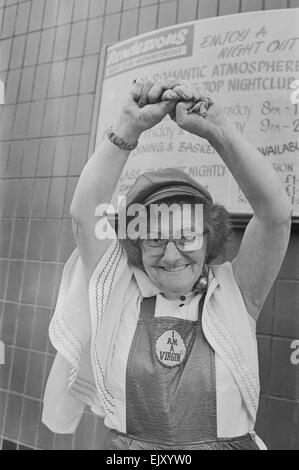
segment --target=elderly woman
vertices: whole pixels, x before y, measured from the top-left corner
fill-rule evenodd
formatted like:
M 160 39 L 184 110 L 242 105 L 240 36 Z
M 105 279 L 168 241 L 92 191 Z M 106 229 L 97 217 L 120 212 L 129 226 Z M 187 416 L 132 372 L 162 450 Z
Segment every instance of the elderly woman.
M 94 411 L 105 417 L 105 424 L 110 429 L 106 442 L 106 449 L 258 449 L 258 439 L 254 432 L 259 393 L 258 364 L 255 334 L 255 324 L 266 297 L 278 273 L 286 251 L 290 232 L 291 206 L 279 179 L 269 163 L 239 134 L 211 97 L 203 90 L 199 92 L 188 86 L 172 82 L 158 82 L 135 80 L 117 123 L 87 163 L 80 177 L 71 206 L 74 231 L 80 258 L 89 290 L 91 321 L 90 331 L 78 342 L 86 349 L 72 369 L 67 370 L 67 361 L 60 355 L 54 364 L 49 381 L 57 379 L 59 370 L 70 377 L 70 387 L 58 401 L 69 400 L 63 411 L 76 426 L 80 418 L 79 401 L 89 403 Z M 125 239 L 110 236 L 98 237 L 96 228 L 99 218 L 95 210 L 99 204 L 109 203 L 123 169 L 141 134 L 161 121 L 168 114 L 184 130 L 208 140 L 222 158 L 250 203 L 254 213 L 246 229 L 238 254 L 232 262 L 216 265 L 210 263 L 221 251 L 229 234 L 228 214 L 222 206 L 214 204 L 209 192 L 185 173 L 172 168 L 140 175 L 127 195 L 126 209 L 137 203 L 145 207 L 146 230 L 132 238 L 127 231 Z M 172 217 L 151 217 L 162 206 L 169 208 L 176 204 Z M 74 327 L 70 350 L 80 334 L 80 327 Z M 50 423 L 49 412 L 44 411 L 44 422 Z M 46 392 L 48 398 L 53 387 L 50 383 Z M 126 216 L 127 228 L 133 217 Z M 82 369 L 89 370 L 84 379 Z

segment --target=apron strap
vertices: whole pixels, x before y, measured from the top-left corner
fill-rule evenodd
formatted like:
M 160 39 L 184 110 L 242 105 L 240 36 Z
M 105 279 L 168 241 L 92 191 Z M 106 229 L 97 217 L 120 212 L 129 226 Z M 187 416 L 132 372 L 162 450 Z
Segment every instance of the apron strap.
M 153 297 L 149 297 L 143 298 L 141 302 L 140 313 L 139 319 L 142 320 L 148 319 L 150 318 L 154 318 L 155 314 L 156 300 L 156 296 L 151 296 Z M 198 304 L 198 316 L 197 320 L 201 320 L 201 316 L 203 308 L 204 300 L 205 300 L 206 292 L 204 292 Z

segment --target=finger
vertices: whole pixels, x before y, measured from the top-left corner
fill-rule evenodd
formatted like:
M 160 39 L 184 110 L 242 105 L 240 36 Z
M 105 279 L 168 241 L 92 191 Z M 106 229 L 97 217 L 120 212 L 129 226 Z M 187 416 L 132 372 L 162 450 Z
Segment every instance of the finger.
M 149 92 L 148 97 L 149 103 L 156 103 L 161 100 L 162 94 L 163 96 L 164 91 L 173 89 L 178 83 L 176 80 L 172 79 L 168 79 L 164 81 L 160 80 L 155 83 Z
M 143 107 L 149 103 L 148 99 L 148 95 L 149 91 L 152 87 L 154 85 L 154 81 L 150 80 L 147 80 L 143 82 L 143 85 L 140 97 L 138 102 L 138 106 L 141 108 Z
M 167 101 L 167 100 L 176 102 L 180 100 L 180 96 L 174 91 L 170 89 L 167 89 L 163 94 L 161 98 L 162 101 Z
M 177 121 L 179 121 L 183 118 L 186 118 L 186 115 L 190 116 L 189 111 L 194 106 L 194 102 L 192 101 L 185 102 L 181 101 L 176 105 L 176 117 Z
M 161 102 L 153 104 L 149 104 L 146 106 L 141 110 L 141 114 L 144 114 L 144 117 L 146 117 L 150 114 L 154 116 L 154 115 L 161 120 L 168 114 L 174 111 L 175 109 L 175 103 L 171 101 L 161 101 Z
M 143 87 L 143 83 L 144 81 L 140 79 L 136 79 L 135 81 L 134 79 L 134 83 L 130 91 L 130 95 L 131 95 L 135 102 L 138 102 L 140 98 Z
M 195 100 L 199 99 L 198 98 L 198 94 L 197 92 L 194 88 L 184 85 L 181 85 L 174 87 L 173 90 L 180 98 L 186 101 Z

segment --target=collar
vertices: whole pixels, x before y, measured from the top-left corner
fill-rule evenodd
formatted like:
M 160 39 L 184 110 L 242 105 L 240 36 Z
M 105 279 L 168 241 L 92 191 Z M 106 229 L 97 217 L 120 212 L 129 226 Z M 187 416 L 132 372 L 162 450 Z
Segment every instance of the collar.
M 134 275 L 138 286 L 140 290 L 141 294 L 143 298 L 148 297 L 156 296 L 159 293 L 161 293 L 160 289 L 152 282 L 146 273 L 139 268 L 138 268 L 134 266 L 132 269 Z
M 157 294 L 162 293 L 160 289 L 152 282 L 148 276 L 144 271 L 137 267 L 133 266 L 132 268 L 133 274 L 135 278 L 140 291 L 143 298 L 148 297 L 156 296 Z M 217 283 L 212 269 L 209 269 L 209 276 L 208 289 L 210 292 L 214 288 Z M 190 295 L 191 297 L 191 292 Z

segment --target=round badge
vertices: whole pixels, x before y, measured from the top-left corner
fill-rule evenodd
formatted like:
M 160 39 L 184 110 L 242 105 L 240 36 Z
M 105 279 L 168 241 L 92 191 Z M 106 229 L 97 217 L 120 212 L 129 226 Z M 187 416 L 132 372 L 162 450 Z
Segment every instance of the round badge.
M 180 365 L 183 361 L 186 354 L 186 347 L 184 342 L 180 334 L 175 330 L 168 330 L 161 334 L 156 341 L 155 351 L 158 360 L 163 366 L 170 367 L 174 367 Z

